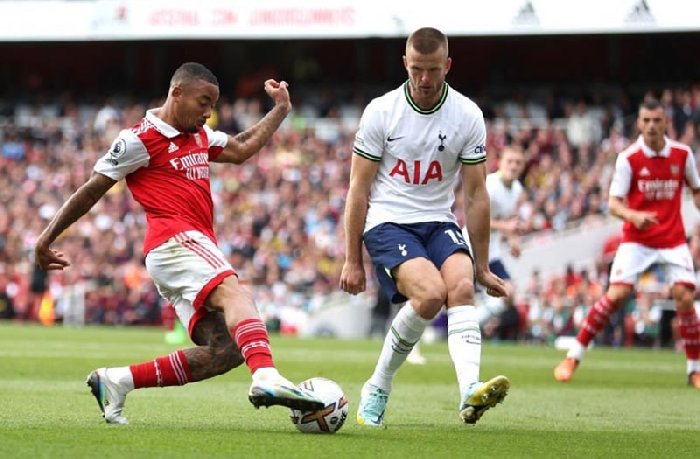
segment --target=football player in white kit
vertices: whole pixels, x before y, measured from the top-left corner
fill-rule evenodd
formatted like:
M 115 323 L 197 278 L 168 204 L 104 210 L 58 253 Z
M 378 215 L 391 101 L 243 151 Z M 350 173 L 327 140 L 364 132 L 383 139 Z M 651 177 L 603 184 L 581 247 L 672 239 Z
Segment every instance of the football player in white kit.
M 640 275 L 655 263 L 662 266 L 676 306 L 679 335 L 683 341 L 686 358 L 687 383 L 692 387 L 700 390 L 700 323 L 694 304 L 696 281 L 692 258 L 687 241 L 681 210 L 683 189 L 687 186 L 691 191 L 695 207 L 700 209 L 700 179 L 691 147 L 669 139 L 665 134 L 668 120 L 662 105 L 654 98 L 640 104 L 636 126 L 641 134 L 636 142 L 618 155 L 609 194 L 609 209 L 611 214 L 623 220 L 622 240 L 611 266 L 608 289 L 589 311 L 572 346 L 564 359 L 553 369 L 556 381 L 569 382 L 584 356 L 588 345 L 610 320 L 611 314 L 618 310 L 631 293 Z
M 486 176 L 486 187 L 490 197 L 491 213 L 491 228 L 489 250 L 489 269 L 506 282 L 508 295 L 504 297 L 486 297 L 484 303 L 478 307 L 480 319 L 482 325 L 490 318 L 498 315 L 503 311 L 505 302 L 513 301 L 514 286 L 504 261 L 506 253 L 515 258 L 520 256 L 520 227 L 517 209 L 523 194 L 523 186 L 519 179 L 525 164 L 524 153 L 519 146 L 506 146 L 501 153 L 498 170 Z
M 92 176 L 68 199 L 36 241 L 36 260 L 42 269 L 61 270 L 71 265 L 62 253 L 49 248 L 58 236 L 92 208 L 113 185 L 124 178 L 135 200 L 144 208 L 147 219 L 147 231 L 144 243 L 147 269 L 164 299 L 174 306 L 180 320 L 187 328 L 196 346 L 140 363 L 124 367 L 100 368 L 90 373 L 86 381 L 96 399 L 106 423 L 127 424 L 127 419 L 122 414 L 126 396 L 132 389 L 181 385 L 202 380 L 225 373 L 245 362 L 253 376 L 248 398 L 255 407 L 277 405 L 306 410 L 320 409 L 325 405 L 314 396 L 301 391 L 277 371 L 273 362 L 267 330 L 259 315 L 249 290 L 239 284 L 236 273 L 218 247 L 213 227 L 213 205 L 209 181 L 209 161 L 239 164 L 256 154 L 275 132 L 292 108 L 286 82 L 266 81 L 263 87 L 275 105 L 257 124 L 233 137 L 205 126 L 219 97 L 218 79 L 205 67 L 193 62 L 183 64 L 173 74 L 164 106 L 149 110 L 139 123 L 121 132 L 108 152 L 96 162 Z
M 354 143 L 350 183 L 345 210 L 346 254 L 339 284 L 344 291 L 355 294 L 366 290 L 362 246 L 363 240 L 374 265 L 381 285 L 394 304 L 406 301 L 393 320 L 373 374 L 363 386 L 356 419 L 361 425 L 382 426 L 394 376 L 430 321 L 446 306 L 448 319 L 448 348 L 455 366 L 460 393 L 459 414 L 463 422 L 473 424 L 487 410 L 503 400 L 511 382 L 504 376 L 497 376 L 485 382 L 479 382 L 481 335 L 474 304 L 474 278 L 487 288 L 489 294 L 500 297 L 506 294 L 505 283 L 488 269 L 489 200 L 485 185 L 485 126 L 482 113 L 475 103 L 449 86 L 444 79 L 451 66 L 447 37 L 437 29 L 427 27 L 416 30 L 408 37 L 403 60 L 409 79 L 398 88 L 372 101 L 364 111 Z M 473 243 L 473 254 L 469 250 L 453 213 L 454 192 L 461 174 L 463 184 L 466 224 Z

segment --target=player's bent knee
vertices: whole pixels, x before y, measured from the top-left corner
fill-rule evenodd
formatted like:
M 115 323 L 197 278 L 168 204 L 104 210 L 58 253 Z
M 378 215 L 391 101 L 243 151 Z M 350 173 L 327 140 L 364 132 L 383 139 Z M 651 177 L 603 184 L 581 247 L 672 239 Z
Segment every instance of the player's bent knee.
M 474 283 L 469 279 L 462 279 L 449 289 L 447 301 L 448 304 L 457 305 L 474 304 Z
M 445 303 L 445 297 L 435 297 L 433 298 L 411 299 L 411 302 L 418 313 L 422 318 L 429 320 L 435 318 L 442 308 Z

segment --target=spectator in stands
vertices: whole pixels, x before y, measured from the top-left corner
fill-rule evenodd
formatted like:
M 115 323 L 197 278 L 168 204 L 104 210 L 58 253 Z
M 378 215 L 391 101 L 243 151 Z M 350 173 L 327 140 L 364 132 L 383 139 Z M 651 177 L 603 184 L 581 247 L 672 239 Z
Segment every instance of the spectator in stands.
M 566 357 L 554 370 L 555 379 L 561 382 L 570 382 L 589 344 L 608 322 L 612 313 L 619 309 L 630 295 L 639 275 L 656 262 L 665 266 L 679 321 L 679 331 L 685 345 L 688 384 L 700 390 L 700 322 L 693 303 L 696 280 L 681 214 L 681 199 L 684 185 L 691 189 L 695 206 L 700 210 L 700 181 L 693 152 L 688 146 L 674 141 L 665 136 L 668 118 L 658 100 L 647 99 L 639 107 L 637 125 L 641 134 L 637 142 L 618 155 L 614 178 L 610 188 L 609 207 L 611 214 L 624 220 L 622 241 L 615 256 L 610 275 L 610 286 L 588 313 L 575 342 L 569 350 Z
M 292 108 L 286 82 L 266 80 L 263 87 L 275 106 L 253 127 L 233 137 L 221 131 L 214 131 L 204 126 L 219 98 L 218 79 L 204 65 L 190 62 L 180 66 L 173 74 L 165 103 L 160 107 L 149 110 L 144 118 L 130 129 L 121 131 L 106 155 L 97 161 L 91 178 L 71 195 L 36 241 L 35 250 L 37 264 L 44 270 L 62 270 L 70 265 L 63 253 L 49 248 L 56 238 L 88 211 L 119 181 L 125 179 L 134 197 L 144 208 L 148 217 L 148 229 L 143 250 L 148 271 L 163 297 L 173 305 L 197 346 L 127 367 L 97 369 L 88 376 L 87 381 L 107 423 L 127 424 L 122 412 L 127 394 L 137 388 L 180 385 L 203 380 L 226 372 L 245 362 L 253 376 L 248 398 L 254 406 L 281 405 L 296 409 L 313 410 L 323 408 L 323 403 L 311 394 L 303 392 L 279 374 L 273 363 L 267 330 L 260 317 L 251 294 L 239 283 L 235 272 L 217 246 L 213 225 L 214 217 L 209 178 L 209 162 L 241 164 L 258 152 L 278 128 Z M 111 305 L 121 314 L 121 304 Z

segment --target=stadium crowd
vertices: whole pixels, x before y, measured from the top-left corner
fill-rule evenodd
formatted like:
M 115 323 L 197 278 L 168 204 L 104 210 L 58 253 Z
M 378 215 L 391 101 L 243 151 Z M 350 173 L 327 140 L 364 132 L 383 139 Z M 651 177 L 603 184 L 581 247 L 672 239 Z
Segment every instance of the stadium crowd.
M 69 270 L 47 274 L 33 266 L 33 241 L 67 196 L 83 182 L 120 129 L 133 125 L 142 117 L 146 106 L 157 106 L 159 102 L 109 98 L 98 104 L 82 104 L 68 97 L 56 103 L 20 103 L 0 116 L 0 291 L 0 317 L 25 321 L 61 319 L 76 300 L 83 300 L 85 322 L 99 324 L 160 324 L 162 304 L 143 266 L 142 247 L 146 219 L 122 182 L 113 188 L 91 213 L 68 231 L 57 244 L 73 263 Z M 245 282 L 253 287 L 258 305 L 270 324 L 292 324 L 342 294 L 336 288 L 344 251 L 342 218 L 357 113 L 367 101 L 356 99 L 352 104 L 317 105 L 296 101 L 295 112 L 260 154 L 239 167 L 220 168 L 214 163 L 211 184 L 216 206 L 216 229 L 222 249 Z M 546 231 L 560 231 L 606 215 L 607 192 L 616 156 L 636 135 L 632 130 L 638 101 L 620 91 L 606 95 L 600 92 L 587 97 L 556 97 L 552 94 L 507 97 L 497 101 L 474 97 L 484 110 L 488 131 L 489 171 L 496 170 L 498 153 L 508 144 L 520 144 L 526 152 L 526 166 L 521 178 L 527 196 L 518 209 L 525 235 Z M 592 269 L 579 272 L 564 266 L 561 274 L 546 279 L 534 270 L 531 279 L 515 279 L 527 285 L 513 307 L 486 325 L 484 334 L 493 338 L 553 342 L 557 337 L 573 335 L 588 308 L 603 292 L 610 252 Z M 660 273 L 649 273 L 636 300 L 618 320 L 619 326 L 605 338 L 612 344 L 660 344 L 664 292 L 654 287 Z M 700 85 L 657 90 L 672 120 L 668 135 L 700 150 Z M 236 132 L 259 120 L 265 108 L 257 98 L 223 99 L 209 125 L 228 132 Z M 700 229 L 695 229 L 690 239 L 697 265 L 700 269 Z M 456 204 L 458 218 L 462 219 L 459 200 Z

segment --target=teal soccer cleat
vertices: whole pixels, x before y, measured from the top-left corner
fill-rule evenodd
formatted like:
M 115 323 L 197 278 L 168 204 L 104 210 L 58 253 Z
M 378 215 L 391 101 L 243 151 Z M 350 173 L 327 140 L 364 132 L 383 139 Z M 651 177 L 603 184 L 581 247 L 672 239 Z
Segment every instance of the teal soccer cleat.
M 382 427 L 389 394 L 388 392 L 367 382 L 363 386 L 361 392 L 361 397 L 357 413 L 357 423 L 361 425 L 376 427 Z

